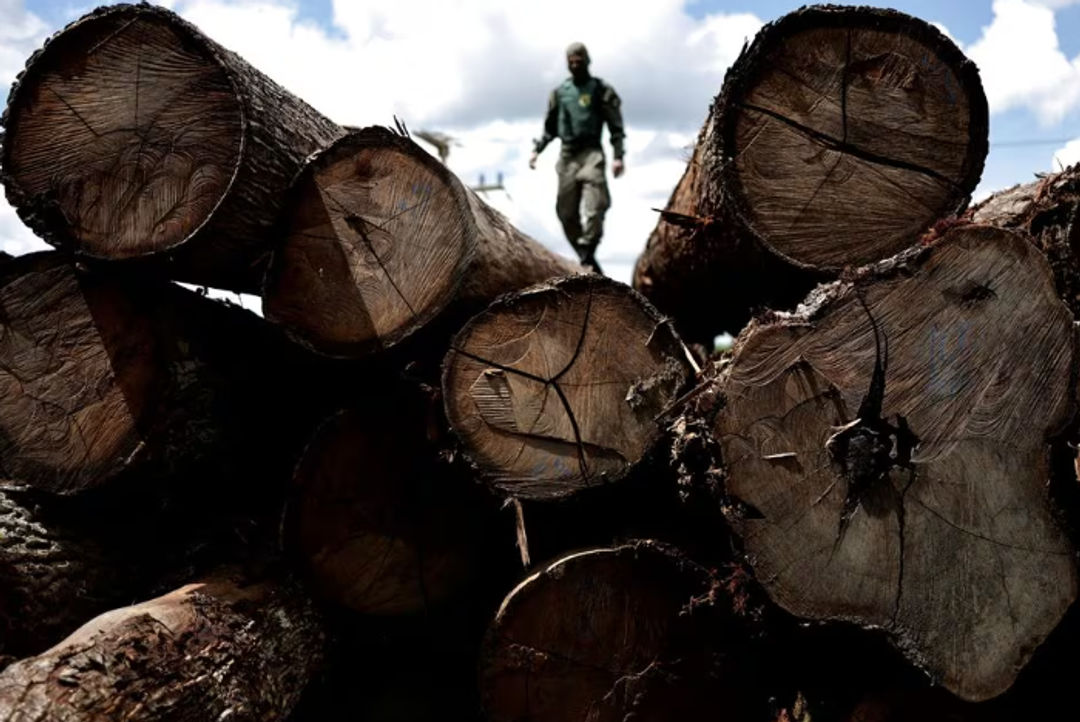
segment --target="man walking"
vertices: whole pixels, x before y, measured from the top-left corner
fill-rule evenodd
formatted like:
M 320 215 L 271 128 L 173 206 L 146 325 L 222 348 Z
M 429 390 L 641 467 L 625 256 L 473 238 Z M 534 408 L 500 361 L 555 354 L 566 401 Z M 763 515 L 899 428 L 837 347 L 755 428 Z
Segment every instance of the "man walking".
M 620 177 L 624 170 L 624 133 L 619 97 L 611 87 L 589 73 L 589 55 L 583 43 L 573 43 L 567 49 L 567 63 L 571 76 L 550 93 L 543 136 L 536 141 L 529 163 L 530 168 L 535 169 L 538 156 L 556 136 L 562 140 L 561 154 L 557 166 L 558 180 L 557 213 L 567 238 L 578 254 L 582 263 L 600 274 L 601 270 L 595 259 L 595 252 L 602 236 L 604 215 L 610 204 L 605 171 L 605 158 L 601 145 L 601 134 L 604 123 L 608 125 L 613 155 L 612 171 L 615 177 Z

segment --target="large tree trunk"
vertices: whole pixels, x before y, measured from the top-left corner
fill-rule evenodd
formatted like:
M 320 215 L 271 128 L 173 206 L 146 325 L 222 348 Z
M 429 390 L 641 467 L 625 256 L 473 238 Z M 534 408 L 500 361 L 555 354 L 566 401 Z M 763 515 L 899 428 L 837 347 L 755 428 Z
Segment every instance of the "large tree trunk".
M 505 218 L 485 204 L 440 163 L 412 141 L 383 128 L 374 127 L 351 133 L 312 161 L 299 178 L 284 216 L 285 241 L 273 256 L 264 293 L 265 316 L 283 325 L 296 340 L 321 353 L 338 356 L 357 356 L 394 345 L 441 315 L 450 306 L 475 311 L 501 294 L 553 277 L 584 271 L 513 228 Z
M 287 372 L 303 368 L 287 341 L 250 312 L 228 306 L 170 284 L 158 286 L 107 275 L 85 274 L 55 252 L 23 256 L 0 266 L 0 473 L 6 482 L 66 494 L 90 488 L 125 473 L 185 478 L 185 484 L 204 478 L 255 477 L 272 468 L 275 460 L 288 464 L 288 443 L 307 417 L 301 408 L 315 400 L 303 398 Z
M 761 719 L 761 708 L 751 714 L 756 701 L 739 682 L 739 660 L 719 653 L 733 641 L 724 634 L 729 601 L 707 572 L 671 548 L 647 541 L 637 541 L 613 548 L 594 549 L 567 555 L 531 574 L 506 596 L 488 632 L 481 659 L 481 693 L 488 718 L 493 722 L 527 719 L 538 722 L 569 720 L 612 722 L 627 719 Z
M 990 227 L 962 226 L 948 231 L 939 242 L 863 271 L 855 280 L 821 288 L 795 316 L 780 315 L 746 329 L 715 388 L 724 400 L 714 426 L 726 471 L 727 512 L 761 583 L 776 602 L 800 618 L 849 621 L 887 631 L 901 650 L 959 696 L 973 700 L 988 699 L 1006 690 L 1076 597 L 1075 552 L 1052 512 L 1046 489 L 1051 476 L 1049 439 L 1070 420 L 1076 363 L 1072 315 L 1058 299 L 1048 264 L 1024 236 Z
M 111 722 L 122 719 L 134 722 L 204 722 L 208 720 L 264 721 L 285 719 L 321 663 L 324 651 L 324 631 L 310 601 L 295 586 L 264 583 L 248 586 L 224 577 L 186 586 L 157 599 L 103 614 L 84 625 L 61 643 L 38 656 L 14 663 L 0 674 L 0 708 L 8 722 Z
M 343 130 L 168 10 L 146 5 L 121 5 L 97 9 L 61 31 L 32 56 L 11 93 L 3 118 L 6 134 L 2 157 L 2 176 L 9 200 L 27 224 L 50 243 L 90 259 L 130 259 L 154 257 L 154 268 L 178 280 L 258 293 L 269 250 L 270 233 L 285 191 L 306 157 L 340 136 Z
M 808 7 L 767 25 L 730 69 L 700 137 L 694 159 L 672 200 L 674 215 L 665 213 L 636 269 L 636 286 L 694 335 L 736 332 L 758 306 L 788 307 L 798 300 L 820 274 L 837 274 L 841 269 L 886 258 L 909 246 L 936 221 L 963 208 L 978 181 L 987 149 L 987 106 L 976 69 L 948 39 L 929 24 L 894 11 L 844 7 Z M 680 259 L 693 258 L 694 274 L 686 278 Z
M 689 354 L 667 321 L 652 306 L 626 286 L 597 276 L 581 276 L 552 281 L 502 298 L 472 320 L 458 333 L 444 362 L 442 385 L 447 417 L 467 455 L 490 485 L 504 495 L 527 499 L 554 499 L 621 479 L 645 456 L 659 436 L 659 421 L 693 375 Z

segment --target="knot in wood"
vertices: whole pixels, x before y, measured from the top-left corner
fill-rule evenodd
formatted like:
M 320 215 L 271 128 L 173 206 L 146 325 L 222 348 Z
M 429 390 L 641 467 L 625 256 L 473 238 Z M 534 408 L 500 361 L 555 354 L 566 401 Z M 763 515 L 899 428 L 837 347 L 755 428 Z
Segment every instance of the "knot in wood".
M 858 493 L 885 478 L 895 461 L 894 429 L 884 421 L 877 420 L 866 423 L 860 423 L 850 428 L 844 429 L 831 439 L 828 448 L 833 460 L 839 467 L 849 486 L 849 495 Z

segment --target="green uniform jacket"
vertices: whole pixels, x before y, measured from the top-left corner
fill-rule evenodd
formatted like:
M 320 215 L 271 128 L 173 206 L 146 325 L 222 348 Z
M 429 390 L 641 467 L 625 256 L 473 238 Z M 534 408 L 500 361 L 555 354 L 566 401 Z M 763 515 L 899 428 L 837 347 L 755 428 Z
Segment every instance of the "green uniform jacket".
M 601 148 L 601 133 L 604 122 L 608 124 L 614 159 L 622 159 L 624 152 L 624 130 L 620 107 L 621 102 L 616 92 L 599 78 L 590 76 L 580 85 L 575 84 L 573 78 L 568 78 L 550 94 L 543 136 L 535 142 L 535 152 L 540 153 L 556 136 L 562 140 L 562 155 L 569 155 L 587 148 Z

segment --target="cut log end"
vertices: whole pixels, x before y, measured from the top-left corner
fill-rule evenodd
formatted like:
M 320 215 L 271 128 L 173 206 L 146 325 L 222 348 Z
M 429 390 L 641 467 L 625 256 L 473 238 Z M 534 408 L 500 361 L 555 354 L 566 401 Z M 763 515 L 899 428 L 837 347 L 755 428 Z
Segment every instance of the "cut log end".
M 722 131 L 715 135 L 729 200 L 750 232 L 769 248 L 801 267 L 831 271 L 888 257 L 910 245 L 931 223 L 964 207 L 980 176 L 987 148 L 987 105 L 976 70 L 950 40 L 926 22 L 892 11 L 863 8 L 811 7 L 792 13 L 765 28 L 730 70 L 714 114 L 721 116 Z
M 475 229 L 461 185 L 433 158 L 411 141 L 379 128 L 370 128 L 345 137 L 311 163 L 295 185 L 293 202 L 287 211 L 286 240 L 274 256 L 268 276 L 264 304 L 265 315 L 286 327 L 297 340 L 316 350 L 334 355 L 355 356 L 396 342 L 437 315 L 452 299 L 472 259 Z
M 120 472 L 128 461 L 140 452 L 142 437 L 136 424 L 144 412 L 149 390 L 143 336 L 138 317 L 125 299 L 107 284 L 83 283 L 73 266 L 53 253 L 24 256 L 5 264 L 0 275 L 0 308 L 3 330 L 0 345 L 0 466 L 5 478 L 61 493 L 80 490 Z
M 557 498 L 619 479 L 644 456 L 659 434 L 658 418 L 667 411 L 692 374 L 687 352 L 669 325 L 642 297 L 623 285 L 595 276 L 578 276 L 541 285 L 501 299 L 471 321 L 456 337 L 443 366 L 444 399 L 448 418 L 473 462 L 496 490 L 514 497 L 533 499 Z
M 963 226 L 949 231 L 936 246 L 914 252 L 902 273 L 871 271 L 856 283 L 828 286 L 803 313 L 753 327 L 741 338 L 721 386 L 727 402 L 714 427 L 728 472 L 728 492 L 740 502 L 730 513 L 759 579 L 776 602 L 801 618 L 848 620 L 889 631 L 904 652 L 963 699 L 982 700 L 1002 693 L 1073 602 L 1077 586 L 1072 547 L 1051 513 L 1045 490 L 1050 475 L 1048 438 L 1061 429 L 1072 413 L 1070 386 L 1076 364 L 1071 315 L 1058 298 L 1047 262 L 1023 236 L 989 227 Z
M 612 721 L 626 719 L 712 719 L 725 707 L 724 694 L 715 679 L 706 684 L 707 669 L 694 667 L 704 643 L 689 631 L 687 613 L 694 598 L 708 595 L 709 579 L 703 569 L 650 542 L 638 542 L 617 548 L 591 550 L 566 556 L 528 577 L 506 597 L 489 631 L 481 666 L 481 689 L 486 711 L 493 722 L 526 719 L 537 721 L 579 719 Z
M 198 33 L 167 11 L 157 8 L 130 5 L 100 10 L 78 22 L 47 45 L 32 62 L 13 93 L 4 119 L 8 131 L 2 160 L 8 196 L 30 226 L 54 243 L 71 244 L 81 253 L 96 258 L 130 258 L 152 254 L 180 245 L 206 222 L 228 190 L 236 173 L 244 132 L 244 111 L 230 76 Z
M 460 589 L 472 573 L 470 542 L 475 531 L 463 490 L 446 479 L 424 451 L 423 415 L 408 416 L 399 409 L 384 408 L 376 412 L 369 407 L 365 412 L 341 412 L 323 424 L 306 450 L 295 476 L 298 499 L 293 516 L 296 541 L 314 582 L 324 597 L 364 614 L 394 615 L 421 612 L 441 602 Z

